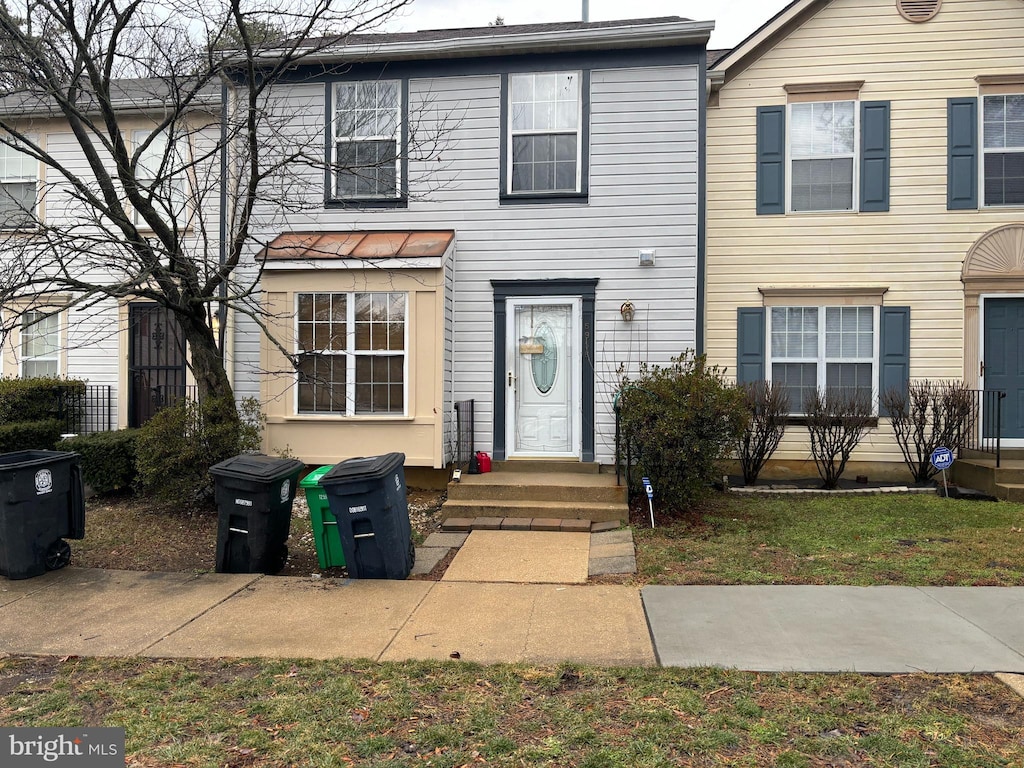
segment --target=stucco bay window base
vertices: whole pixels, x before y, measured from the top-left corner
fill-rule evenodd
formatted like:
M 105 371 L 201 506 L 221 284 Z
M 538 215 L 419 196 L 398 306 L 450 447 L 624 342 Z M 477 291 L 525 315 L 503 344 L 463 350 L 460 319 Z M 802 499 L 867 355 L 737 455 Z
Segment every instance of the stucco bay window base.
M 961 278 L 964 285 L 964 335 L 964 380 L 973 386 L 981 383 L 981 296 L 995 297 L 1000 295 L 1024 296 L 1024 224 L 1011 224 L 994 229 L 984 235 L 972 246 L 965 259 Z
M 406 467 L 440 468 L 444 466 L 445 288 L 448 254 L 431 268 L 389 265 L 386 269 L 367 261 L 355 268 L 339 263 L 311 269 L 308 259 L 296 260 L 290 269 L 287 262 L 277 261 L 272 269 L 264 270 L 262 304 L 270 331 L 285 350 L 297 350 L 296 295 L 306 293 L 400 292 L 406 294 L 405 390 L 406 409 L 404 414 L 342 416 L 338 415 L 297 413 L 297 375 L 279 348 L 265 336 L 261 343 L 261 398 L 267 417 L 263 449 L 270 452 L 286 449 L 309 465 L 332 464 L 348 458 L 396 452 L 406 453 Z

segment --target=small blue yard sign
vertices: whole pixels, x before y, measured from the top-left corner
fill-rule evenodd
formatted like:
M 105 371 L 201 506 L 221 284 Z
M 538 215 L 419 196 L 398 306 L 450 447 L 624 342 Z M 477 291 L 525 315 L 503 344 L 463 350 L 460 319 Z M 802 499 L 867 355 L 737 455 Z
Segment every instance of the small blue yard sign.
M 952 452 L 949 448 L 939 447 L 934 450 L 931 456 L 931 462 L 934 467 L 939 470 L 945 470 L 952 466 L 954 460 Z
M 643 477 L 642 480 L 645 490 L 649 499 L 653 499 L 653 487 L 648 477 Z

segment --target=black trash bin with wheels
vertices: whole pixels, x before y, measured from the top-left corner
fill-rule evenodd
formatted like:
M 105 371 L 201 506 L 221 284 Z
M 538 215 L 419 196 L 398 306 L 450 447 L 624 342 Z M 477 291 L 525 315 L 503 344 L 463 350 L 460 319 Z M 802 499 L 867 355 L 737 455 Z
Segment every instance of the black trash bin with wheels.
M 330 509 L 337 521 L 343 551 L 350 578 L 406 579 L 412 569 L 415 554 L 412 542 L 404 472 L 405 454 L 391 453 L 380 456 L 349 459 L 338 464 L 319 481 L 327 495 Z
M 71 548 L 64 538 L 83 539 L 85 532 L 85 507 L 83 482 L 77 453 L 43 450 L 25 450 L 0 455 L 0 575 L 13 579 L 30 578 L 65 566 L 70 562 Z
M 219 516 L 216 561 L 216 572 L 237 573 L 278 573 L 287 561 L 286 541 L 289 535 L 292 505 L 296 493 L 298 477 L 305 465 L 299 460 L 246 454 L 236 456 L 214 465 L 209 470 L 215 481 L 215 493 Z

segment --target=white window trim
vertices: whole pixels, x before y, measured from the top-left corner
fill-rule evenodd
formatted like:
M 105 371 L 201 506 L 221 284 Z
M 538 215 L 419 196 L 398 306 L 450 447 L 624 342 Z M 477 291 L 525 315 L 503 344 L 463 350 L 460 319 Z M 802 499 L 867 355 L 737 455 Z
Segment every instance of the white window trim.
M 46 308 L 27 309 L 22 315 L 22 319 L 18 324 L 17 352 L 18 366 L 18 378 L 25 378 L 25 363 L 28 362 L 56 360 L 57 366 L 56 376 L 60 377 L 65 374 L 65 370 L 63 350 L 64 326 L 64 310 L 50 313 Z M 24 354 L 25 336 L 25 327 L 23 317 L 30 313 L 48 314 L 56 319 L 56 328 L 57 344 L 53 356 L 41 356 L 29 357 Z
M 346 296 L 346 349 L 342 351 L 324 350 L 310 350 L 319 355 L 346 356 L 346 378 L 345 413 L 333 412 L 313 412 L 301 411 L 299 407 L 299 373 L 296 371 L 292 411 L 296 416 L 304 418 L 379 420 L 391 420 L 407 418 L 409 414 L 409 401 L 411 385 L 409 374 L 410 293 L 406 291 L 298 291 L 293 295 L 294 317 L 293 329 L 296 352 L 299 352 L 299 297 L 303 295 L 330 294 L 342 294 Z M 355 350 L 355 295 L 371 293 L 402 293 L 405 298 L 405 310 L 403 348 L 403 413 L 356 414 L 355 410 L 356 364 L 357 357 L 376 356 L 394 356 L 395 350 Z
M 817 385 L 820 392 L 825 390 L 827 378 L 827 364 L 832 363 L 870 363 L 872 367 L 872 413 L 877 416 L 879 412 L 880 340 L 880 309 L 879 305 L 803 304 L 794 303 L 766 306 L 766 324 L 765 377 L 768 382 L 772 382 L 773 363 L 777 362 L 782 363 L 814 363 L 817 367 Z M 829 308 L 851 308 L 851 306 L 858 308 L 870 308 L 872 312 L 872 346 L 873 358 L 827 358 L 826 352 L 825 311 Z M 816 308 L 819 314 L 818 335 L 818 356 L 814 358 L 781 357 L 777 359 L 772 355 L 772 308 Z M 802 404 L 790 404 L 790 416 L 805 416 L 804 412 L 794 408 L 802 408 Z
M 383 79 L 372 81 L 345 81 L 332 83 L 332 114 L 330 114 L 332 143 L 330 149 L 331 164 L 330 179 L 330 199 L 334 200 L 357 201 L 402 199 L 404 192 L 402 181 L 403 171 L 402 145 L 403 125 L 403 94 L 402 81 L 395 79 Z M 395 191 L 394 195 L 343 196 L 339 194 L 337 189 L 338 143 L 370 142 L 373 141 L 395 141 Z M 339 91 L 342 87 L 357 86 L 364 82 L 373 82 L 379 85 L 385 83 L 393 83 L 396 88 L 396 104 L 397 116 L 394 135 L 352 136 L 339 136 L 337 132 L 339 104 Z
M 42 177 L 43 164 L 36 159 L 34 176 L 26 176 L 0 177 L 0 185 L 11 184 L 34 183 L 36 191 L 35 204 L 31 212 L 33 221 L 20 226 L 0 227 L 0 231 L 7 232 L 26 232 L 38 229 L 41 221 L 40 210 L 41 205 L 40 184 Z M 26 152 L 4 145 L 8 150 L 28 156 Z M 35 140 L 30 135 L 29 140 Z
M 180 176 L 165 176 L 164 183 L 178 185 L 182 203 L 182 211 L 180 219 L 175 218 L 169 223 L 187 227 L 191 219 L 190 194 L 190 179 L 187 170 L 182 170 Z M 137 128 L 131 130 L 131 141 L 130 146 L 133 154 L 155 131 L 151 128 Z M 146 231 L 153 231 L 148 222 L 133 208 L 131 212 L 133 224 L 141 230 Z M 176 146 L 184 140 L 188 146 L 188 154 L 191 159 L 191 147 L 187 137 L 178 136 L 175 140 Z M 139 166 L 136 166 L 135 180 L 142 181 Z M 162 215 L 170 215 L 158 205 L 156 210 Z M 165 142 L 170 142 L 169 137 L 165 137 Z M 187 164 L 191 160 L 182 160 Z
M 985 159 L 989 152 L 1002 154 L 1009 153 L 1015 153 L 1024 154 L 1024 145 L 1016 147 L 989 148 L 985 146 L 985 99 L 995 97 L 1024 96 L 1024 86 L 1019 93 L 998 93 L 980 94 L 978 114 L 978 136 L 980 147 L 980 156 L 978 164 L 978 203 L 980 209 L 1019 209 L 1024 207 L 1024 203 L 1015 203 L 991 205 L 985 203 L 986 193 Z
M 555 71 L 525 72 L 509 73 L 507 80 L 508 84 L 506 98 L 507 111 L 506 166 L 505 193 L 511 196 L 522 196 L 526 197 L 543 195 L 578 194 L 582 192 L 583 124 L 583 98 L 584 80 L 582 70 L 557 70 Z M 576 129 L 548 130 L 513 130 L 513 102 L 512 98 L 513 88 L 512 81 L 515 76 L 535 74 L 575 74 L 578 78 L 577 109 Z M 573 135 L 577 136 L 576 176 L 574 190 L 525 190 L 513 191 L 512 185 L 513 173 L 513 138 L 520 135 Z
M 860 108 L 861 100 L 842 99 L 838 100 L 827 99 L 812 102 L 804 101 L 787 103 L 786 120 L 786 177 L 785 190 L 787 214 L 803 215 L 830 214 L 850 214 L 859 212 L 860 162 L 861 143 Z M 794 210 L 792 206 L 793 164 L 794 160 L 800 161 L 822 159 L 840 159 L 851 155 L 825 155 L 794 158 L 791 149 L 793 118 L 792 111 L 794 106 L 801 106 L 824 103 L 844 103 L 852 102 L 854 106 L 854 149 L 852 155 L 853 165 L 852 206 L 848 209 L 836 209 Z

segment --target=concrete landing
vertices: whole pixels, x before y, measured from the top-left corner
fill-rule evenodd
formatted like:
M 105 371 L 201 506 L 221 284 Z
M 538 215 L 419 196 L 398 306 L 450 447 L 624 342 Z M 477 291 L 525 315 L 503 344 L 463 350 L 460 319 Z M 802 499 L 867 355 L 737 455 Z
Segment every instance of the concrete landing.
M 941 588 L 810 586 L 646 586 L 641 593 L 659 661 L 666 666 L 721 666 L 753 671 L 850 671 L 882 674 L 916 672 L 945 673 L 1024 672 L 1024 629 L 1019 618 L 1024 614 L 1024 588 Z

